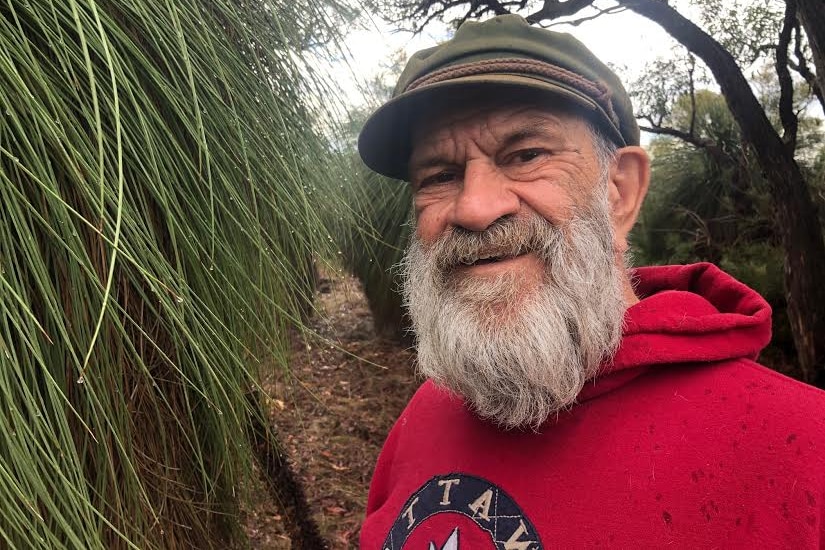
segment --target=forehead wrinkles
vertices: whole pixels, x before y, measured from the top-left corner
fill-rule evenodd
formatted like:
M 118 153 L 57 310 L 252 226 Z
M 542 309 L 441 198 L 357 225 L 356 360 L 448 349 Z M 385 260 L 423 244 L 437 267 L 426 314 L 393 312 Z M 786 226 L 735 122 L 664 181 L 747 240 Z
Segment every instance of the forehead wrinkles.
M 462 110 L 456 113 L 437 113 L 415 129 L 413 133 L 414 148 L 411 160 L 415 161 L 432 154 L 449 154 L 459 156 L 466 156 L 468 147 L 473 144 L 486 154 L 491 154 L 496 145 L 510 135 L 516 132 L 539 127 L 548 132 L 556 131 L 562 133 L 568 121 L 561 117 L 534 106 L 523 106 L 492 109 L 483 107 Z
M 477 112 L 465 113 L 461 116 L 453 115 L 446 119 L 431 121 L 425 126 L 422 132 L 417 132 L 414 142 L 418 144 L 413 151 L 413 158 L 417 158 L 423 155 L 437 154 L 458 157 L 466 156 L 469 150 L 474 145 L 487 154 L 497 140 L 494 130 L 495 124 L 491 115 Z

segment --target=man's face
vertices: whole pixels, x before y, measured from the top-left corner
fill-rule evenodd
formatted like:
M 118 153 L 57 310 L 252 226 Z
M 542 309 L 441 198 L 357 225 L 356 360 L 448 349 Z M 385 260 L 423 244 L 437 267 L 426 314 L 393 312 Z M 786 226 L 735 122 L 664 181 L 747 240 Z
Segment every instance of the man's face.
M 594 375 L 602 360 L 612 354 L 619 342 L 624 306 L 622 294 L 623 264 L 616 250 L 608 200 L 607 166 L 601 166 L 586 122 L 572 115 L 529 106 L 479 106 L 442 116 L 416 129 L 409 176 L 414 189 L 416 231 L 405 262 L 405 296 L 418 340 L 419 369 L 435 381 L 463 395 L 479 414 L 507 427 L 539 426 L 549 414 L 571 404 L 586 380 Z
M 539 215 L 557 228 L 570 220 L 578 208 L 587 205 L 601 172 L 590 131 L 583 119 L 565 113 L 524 106 L 494 108 L 480 106 L 442 117 L 417 129 L 410 161 L 410 180 L 413 185 L 417 236 L 424 245 L 432 244 L 446 231 L 456 228 L 474 232 L 483 232 L 501 218 Z M 450 275 L 455 278 L 489 278 L 517 272 L 523 299 L 542 281 L 545 267 L 533 252 L 518 255 L 476 259 L 471 264 L 455 266 Z

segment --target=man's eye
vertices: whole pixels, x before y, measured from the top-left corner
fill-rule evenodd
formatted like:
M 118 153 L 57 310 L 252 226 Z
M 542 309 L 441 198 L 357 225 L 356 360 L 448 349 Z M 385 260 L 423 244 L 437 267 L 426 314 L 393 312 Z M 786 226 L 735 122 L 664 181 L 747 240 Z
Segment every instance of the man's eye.
M 526 163 L 534 160 L 543 154 L 545 151 L 541 149 L 526 149 L 515 152 L 510 158 L 510 161 L 516 163 Z
M 420 182 L 419 187 L 420 188 L 430 185 L 447 183 L 453 181 L 455 178 L 455 173 L 448 171 L 442 171 L 425 178 Z

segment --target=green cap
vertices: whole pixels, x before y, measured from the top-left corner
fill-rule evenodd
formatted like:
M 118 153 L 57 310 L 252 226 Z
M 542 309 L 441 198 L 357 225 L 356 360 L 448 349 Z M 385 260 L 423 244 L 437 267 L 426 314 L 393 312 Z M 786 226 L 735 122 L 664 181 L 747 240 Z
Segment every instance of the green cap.
M 581 106 L 603 134 L 620 146 L 639 144 L 640 133 L 628 95 L 617 76 L 578 40 L 569 35 L 531 26 L 519 15 L 504 15 L 481 22 L 466 22 L 456 32 L 452 39 L 440 45 L 419 51 L 411 57 L 400 77 L 391 99 L 372 114 L 363 127 L 358 140 L 359 153 L 367 166 L 379 173 L 397 179 L 407 179 L 407 166 L 411 150 L 411 126 L 437 98 L 453 98 L 459 101 L 463 93 L 483 90 L 504 95 L 517 90 L 527 90 L 547 97 L 548 102 L 571 103 Z

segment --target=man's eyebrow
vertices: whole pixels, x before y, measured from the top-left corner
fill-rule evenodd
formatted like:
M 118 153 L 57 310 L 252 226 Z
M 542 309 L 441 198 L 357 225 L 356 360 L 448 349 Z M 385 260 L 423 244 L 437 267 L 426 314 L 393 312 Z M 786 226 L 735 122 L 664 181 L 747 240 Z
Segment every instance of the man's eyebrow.
M 528 139 L 540 137 L 541 138 L 550 138 L 554 139 L 561 138 L 562 134 L 559 130 L 557 126 L 541 122 L 536 122 L 522 127 L 505 137 L 501 143 L 501 148 L 506 148 Z
M 454 164 L 454 161 L 450 161 L 446 156 L 435 154 L 437 155 L 427 156 L 421 159 L 412 161 L 409 164 L 410 171 Z

